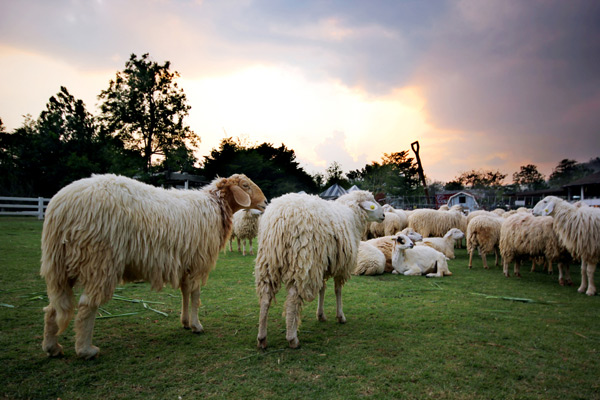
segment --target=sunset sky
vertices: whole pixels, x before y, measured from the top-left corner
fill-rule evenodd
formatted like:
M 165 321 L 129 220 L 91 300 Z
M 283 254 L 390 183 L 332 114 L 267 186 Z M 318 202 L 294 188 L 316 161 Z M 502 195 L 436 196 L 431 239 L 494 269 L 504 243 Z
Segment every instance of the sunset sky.
M 438 0 L 344 1 L 160 0 L 0 1 L 0 117 L 9 132 L 23 124 L 25 113 L 37 118 L 47 102 L 63 86 L 86 103 L 89 112 L 97 114 L 97 97 L 134 52 L 139 56 L 147 52 L 158 64 L 168 60 L 181 76 L 177 83 L 185 90 L 191 110 L 187 123 L 202 139 L 197 155 L 206 156 L 225 137 L 239 137 L 248 143 L 284 144 L 294 151 L 308 173 L 322 172 L 335 160 L 346 172 L 380 160 L 383 154 L 410 149 L 410 143 L 419 140 L 425 172 L 429 179 L 445 182 L 470 169 L 497 169 L 508 175 L 507 184 L 520 165 L 535 164 L 546 177 L 563 157 L 583 162 L 600 155 L 600 2 L 592 0 L 480 0 L 448 1 Z

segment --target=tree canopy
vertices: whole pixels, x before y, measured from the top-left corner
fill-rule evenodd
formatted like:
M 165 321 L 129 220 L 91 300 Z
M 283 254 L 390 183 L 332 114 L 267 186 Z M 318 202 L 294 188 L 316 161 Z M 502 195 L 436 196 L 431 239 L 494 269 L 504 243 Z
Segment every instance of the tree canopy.
M 524 165 L 526 166 L 521 166 L 519 171 L 513 174 L 513 182 L 517 185 L 526 190 L 537 190 L 544 189 L 546 186 L 544 176 L 538 170 L 536 165 L 530 164 Z

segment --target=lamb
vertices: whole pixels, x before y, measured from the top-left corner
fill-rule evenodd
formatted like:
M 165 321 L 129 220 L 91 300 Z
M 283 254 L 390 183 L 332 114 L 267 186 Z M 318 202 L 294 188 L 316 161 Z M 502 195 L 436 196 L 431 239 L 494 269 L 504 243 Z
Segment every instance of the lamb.
M 447 259 L 442 253 L 428 246 L 415 246 L 408 236 L 401 234 L 392 238 L 395 246 L 392 258 L 392 264 L 394 269 L 393 273 L 407 275 L 425 275 L 428 277 L 440 277 L 453 275 L 448 268 Z
M 495 256 L 495 265 L 498 266 L 499 242 L 502 223 L 504 220 L 494 214 L 490 213 L 488 214 L 481 214 L 470 221 L 467 228 L 467 249 L 469 253 L 469 267 L 471 270 L 474 249 L 478 249 L 482 259 L 484 268 L 488 270 L 488 267 L 486 255 L 494 250 Z
M 430 209 L 420 209 L 412 211 L 408 218 L 408 226 L 421 234 L 424 238 L 429 237 L 443 237 L 450 229 L 455 228 L 461 229 L 463 232 L 466 231 L 466 216 L 459 210 L 453 208 L 448 211 L 438 211 Z
M 583 206 L 578 207 L 554 196 L 548 196 L 537 203 L 533 210 L 534 215 L 553 216 L 554 220 L 553 228 L 560 241 L 575 259 L 581 260 L 582 264 L 581 269 L 582 280 L 578 292 L 592 296 L 596 294 L 596 289 L 594 281 L 594 276 L 596 265 L 600 260 L 600 210 L 591 207 Z
M 168 190 L 151 186 L 125 177 L 107 174 L 94 176 L 76 181 L 61 189 L 48 204 L 42 235 L 41 275 L 46 281 L 49 304 L 45 309 L 45 324 L 42 348 L 50 356 L 63 355 L 63 349 L 56 339 L 67 327 L 74 314 L 73 287 L 76 283 L 84 288 L 79 300 L 75 328 L 76 337 L 75 346 L 77 355 L 88 360 L 99 353 L 98 347 L 91 345 L 96 312 L 99 306 L 111 299 L 117 284 L 121 281 L 148 281 L 153 289 L 158 290 L 168 284 L 182 291 L 181 324 L 195 333 L 201 333 L 203 328 L 198 319 L 200 287 L 206 283 L 210 271 L 214 268 L 219 251 L 224 248 L 232 231 L 232 214 L 242 208 L 265 209 L 267 202 L 260 188 L 244 175 L 216 179 L 200 190 Z
M 439 251 L 444 254 L 447 258 L 451 259 L 455 258 L 454 250 L 454 246 L 457 240 L 460 240 L 465 237 L 464 233 L 460 229 L 456 228 L 452 228 L 442 237 L 424 238 L 422 242 L 418 245 L 428 246 L 433 248 Z
M 243 257 L 246 255 L 246 240 L 248 243 L 251 256 L 254 254 L 252 242 L 254 237 L 256 237 L 258 230 L 259 217 L 263 213 L 259 210 L 253 209 L 241 209 L 233 215 L 233 229 L 229 244 L 229 250 L 232 251 L 232 242 L 235 237 L 237 241 L 237 249 L 240 253 L 240 241 L 241 243 Z
M 287 290 L 287 298 L 284 306 L 285 310 L 287 331 L 286 337 L 291 348 L 297 348 L 299 344 L 297 333 L 303 303 L 314 299 L 319 294 L 317 317 L 321 322 L 326 320 L 323 308 L 325 284 L 329 277 L 334 278 L 337 309 L 337 319 L 340 324 L 346 322 L 342 307 L 342 287 L 349 278 L 356 264 L 361 236 L 369 221 L 384 221 L 384 214 L 382 209 L 369 192 L 357 190 L 344 195 L 333 201 L 326 201 L 317 196 L 302 194 L 287 194 L 274 200 L 263 215 L 258 234 L 258 249 L 255 265 L 255 280 L 260 306 L 259 328 L 257 338 L 258 347 L 264 349 L 267 345 L 267 326 L 268 310 L 283 281 Z
M 565 249 L 561 244 L 553 229 L 554 220 L 550 217 L 536 217 L 532 214 L 528 212 L 526 213 L 517 213 L 505 220 L 501 227 L 499 247 L 501 255 L 503 259 L 503 270 L 506 277 L 509 277 L 508 266 L 509 263 L 515 262 L 514 269 L 515 276 L 520 277 L 520 265 L 522 260 L 532 257 L 546 257 L 549 263 L 558 262 L 559 272 L 559 283 L 563 276 L 564 263 L 568 255 Z
M 392 264 L 392 256 L 394 248 L 393 236 L 386 236 L 373 239 L 364 242 L 373 246 L 374 246 L 382 252 L 385 258 L 384 272 L 391 272 L 394 270 Z M 405 228 L 401 233 L 409 237 L 413 243 L 420 241 L 424 238 L 421 235 L 410 228 Z M 376 262 L 371 258 L 361 258 L 361 263 L 371 263 Z M 367 267 L 359 263 L 356 269 L 362 270 L 367 268 Z

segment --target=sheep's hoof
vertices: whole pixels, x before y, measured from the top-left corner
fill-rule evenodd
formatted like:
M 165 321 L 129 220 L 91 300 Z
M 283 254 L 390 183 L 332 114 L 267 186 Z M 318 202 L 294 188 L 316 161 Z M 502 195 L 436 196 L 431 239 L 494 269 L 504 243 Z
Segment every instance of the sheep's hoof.
M 578 288 L 578 292 L 580 293 L 584 293 L 586 291 L 586 287 L 585 286 L 581 286 Z
M 46 352 L 49 357 L 60 357 L 64 355 L 63 347 L 60 344 L 56 343 L 56 344 L 50 347 L 46 348 L 46 346 L 43 346 L 43 350 Z
M 319 314 L 317 314 L 317 317 L 318 321 L 322 322 L 326 322 L 327 320 L 327 318 L 325 314 L 323 313 Z
M 490 267 L 484 266 L 484 269 L 488 270 L 489 268 Z
M 200 326 L 194 326 L 190 329 L 192 329 L 192 333 L 196 334 L 200 334 L 204 333 L 204 329 L 203 329 L 202 325 L 198 325 Z
M 300 347 L 300 343 L 298 338 L 296 337 L 288 341 L 289 343 L 289 347 L 293 349 L 296 349 Z
M 468 268 L 471 269 L 472 269 L 472 265 L 469 265 Z
M 516 277 L 521 278 L 522 277 L 520 273 L 516 273 L 515 276 Z
M 90 347 L 83 349 L 78 349 L 76 352 L 78 357 L 83 359 L 88 360 L 95 358 L 99 353 L 99 348 L 95 346 L 90 346 Z
M 566 281 L 566 282 L 568 286 L 573 286 L 573 281 L 569 279 Z
M 559 279 L 559 285 L 561 286 L 565 286 L 565 282 L 564 279 L 560 278 L 562 279 Z
M 262 338 L 257 338 L 257 347 L 261 349 L 266 349 L 267 347 L 267 341 L 266 337 Z
M 345 324 L 346 323 L 346 319 L 344 315 L 340 316 L 337 317 L 337 322 L 341 324 Z
M 511 277 L 509 273 L 506 273 L 504 274 L 506 278 L 510 278 Z
M 589 289 L 586 291 L 586 295 L 590 296 L 594 296 L 596 294 L 596 290 L 594 289 Z

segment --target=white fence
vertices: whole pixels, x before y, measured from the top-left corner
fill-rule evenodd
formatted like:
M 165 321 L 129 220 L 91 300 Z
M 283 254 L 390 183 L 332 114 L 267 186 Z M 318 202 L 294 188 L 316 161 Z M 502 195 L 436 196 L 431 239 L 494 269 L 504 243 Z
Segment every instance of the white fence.
M 41 197 L 36 198 L 16 197 L 0 197 L 0 215 L 25 216 L 36 216 L 40 220 L 44 218 L 45 210 L 50 199 Z

